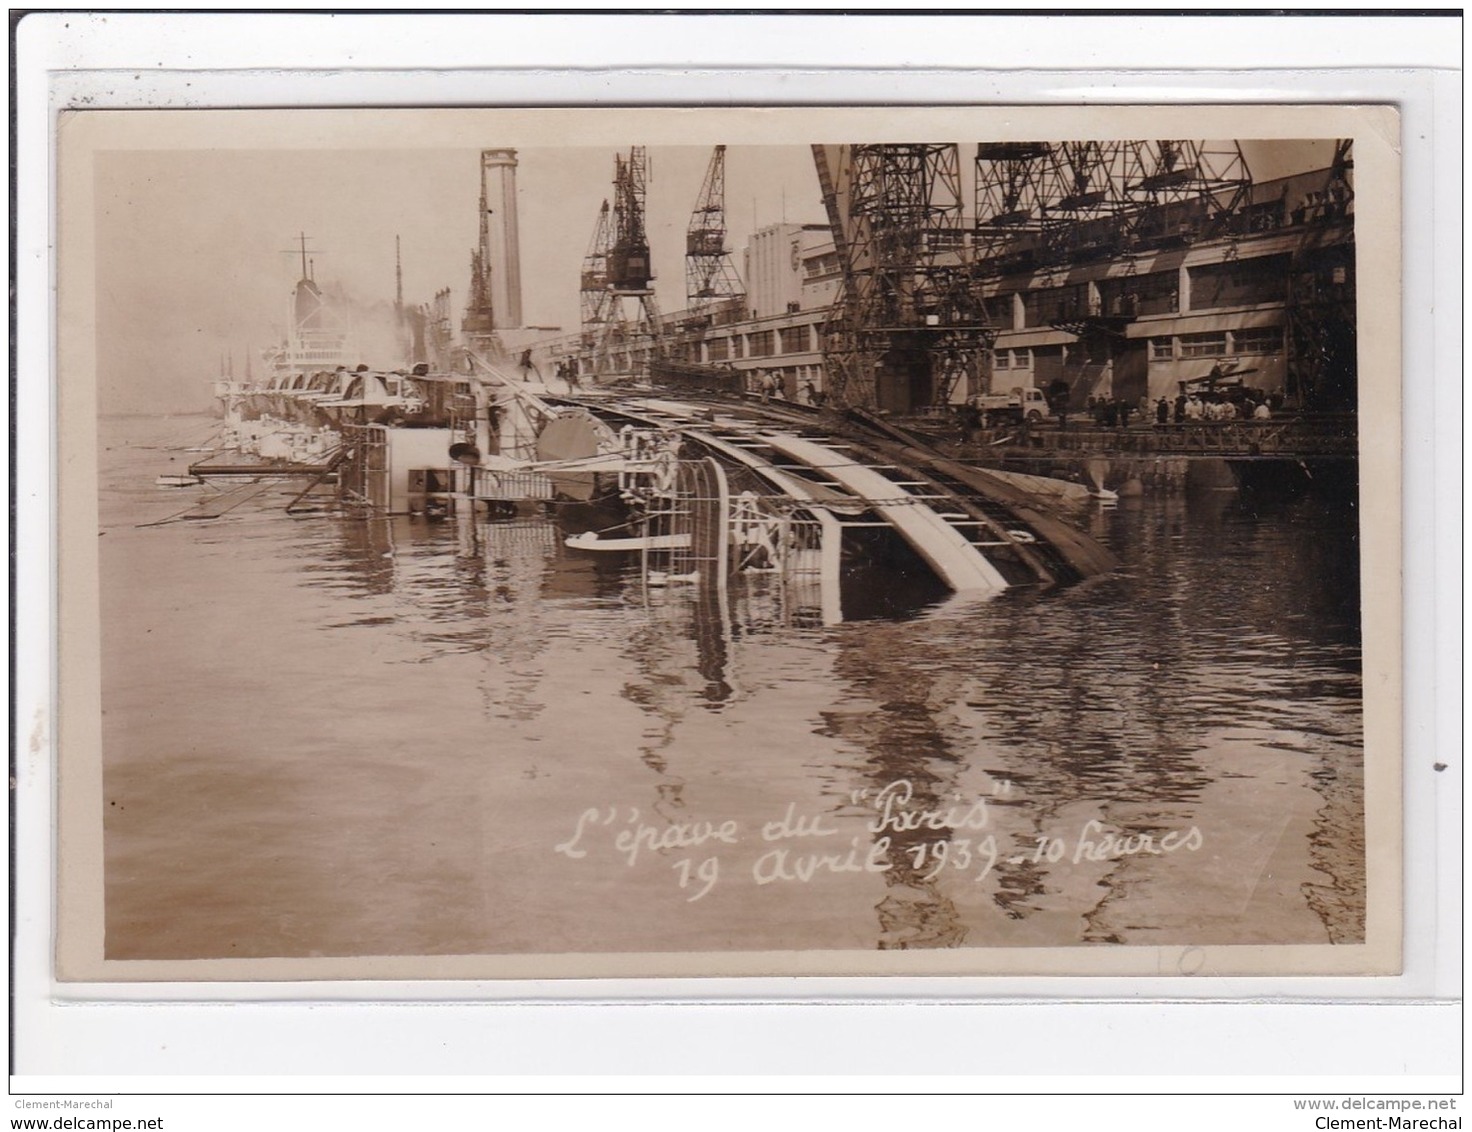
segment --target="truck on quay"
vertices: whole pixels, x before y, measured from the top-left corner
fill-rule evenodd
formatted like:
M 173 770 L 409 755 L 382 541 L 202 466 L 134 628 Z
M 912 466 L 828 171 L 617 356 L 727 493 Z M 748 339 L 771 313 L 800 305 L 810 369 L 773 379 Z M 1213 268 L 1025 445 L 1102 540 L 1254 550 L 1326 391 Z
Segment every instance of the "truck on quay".
M 1010 391 L 979 395 L 975 400 L 975 405 L 989 426 L 1025 421 L 1032 424 L 1054 415 L 1043 391 L 1035 388 L 1014 387 Z

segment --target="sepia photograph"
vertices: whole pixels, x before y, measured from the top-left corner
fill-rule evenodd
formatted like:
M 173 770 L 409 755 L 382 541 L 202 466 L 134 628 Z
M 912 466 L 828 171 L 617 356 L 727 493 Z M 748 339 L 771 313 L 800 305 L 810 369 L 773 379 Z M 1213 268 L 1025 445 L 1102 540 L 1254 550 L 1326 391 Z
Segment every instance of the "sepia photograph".
M 1398 210 L 1393 111 L 1360 108 L 1057 108 L 1008 110 L 66 111 L 58 134 L 62 680 L 59 976 L 85 980 L 975 974 L 1392 974 L 1400 971 Z

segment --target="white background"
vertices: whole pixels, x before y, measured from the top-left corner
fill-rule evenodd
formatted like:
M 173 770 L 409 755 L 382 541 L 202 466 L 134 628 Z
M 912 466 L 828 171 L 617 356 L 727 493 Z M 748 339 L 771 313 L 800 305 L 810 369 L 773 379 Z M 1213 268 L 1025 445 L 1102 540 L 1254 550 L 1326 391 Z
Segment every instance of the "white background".
M 17 30 L 18 296 L 17 504 L 16 713 L 18 800 L 12 1090 L 28 1094 L 653 1089 L 1090 1091 L 1417 1092 L 1461 1087 L 1460 446 L 1460 20 L 1393 19 L 970 17 L 249 16 L 62 13 L 28 17 Z M 504 1000 L 508 987 L 272 986 L 80 991 L 50 983 L 51 763 L 49 278 L 51 111 L 81 98 L 99 106 L 694 103 L 1394 102 L 1401 106 L 1405 157 L 1407 974 L 1399 979 L 1266 984 L 1262 1002 L 1240 1001 L 1244 987 L 1154 982 L 716 983 L 513 986 L 511 994 L 575 996 L 579 1001 Z M 273 1097 L 263 1110 L 217 1100 L 120 1102 L 110 1116 L 184 1113 L 168 1127 L 239 1127 L 306 1126 L 307 1103 Z M 1265 1127 L 1314 1127 L 1312 1118 L 1263 1099 Z M 377 1101 L 353 1109 L 357 1122 L 408 1118 Z M 987 1118 L 1038 1119 L 1040 1101 L 1013 1111 L 994 1098 Z M 1131 1109 L 1074 1109 L 1095 1123 Z M 738 1105 L 710 1113 L 721 1123 L 747 1113 Z M 1176 1118 L 1210 1107 L 1174 1101 Z M 430 1101 L 417 1101 L 412 1123 L 427 1122 Z M 1183 994 L 1239 1001 L 1159 1001 Z

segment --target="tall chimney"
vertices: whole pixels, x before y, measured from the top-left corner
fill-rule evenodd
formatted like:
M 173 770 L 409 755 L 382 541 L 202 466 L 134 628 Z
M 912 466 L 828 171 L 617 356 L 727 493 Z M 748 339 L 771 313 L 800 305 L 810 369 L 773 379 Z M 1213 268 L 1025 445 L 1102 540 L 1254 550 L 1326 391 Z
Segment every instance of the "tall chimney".
M 491 266 L 492 302 L 498 326 L 507 328 L 523 326 L 520 277 L 519 246 L 515 171 L 518 163 L 515 149 L 488 149 L 481 153 L 483 199 L 492 213 L 486 232 L 488 246 L 481 250 Z

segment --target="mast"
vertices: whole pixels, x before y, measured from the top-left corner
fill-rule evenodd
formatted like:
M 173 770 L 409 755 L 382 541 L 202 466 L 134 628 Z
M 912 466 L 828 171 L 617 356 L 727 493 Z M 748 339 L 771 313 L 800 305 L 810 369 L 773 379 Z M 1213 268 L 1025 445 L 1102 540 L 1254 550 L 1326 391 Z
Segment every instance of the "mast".
M 403 286 L 401 252 L 401 238 L 396 233 L 395 240 L 395 258 L 396 292 L 395 304 L 396 312 L 402 313 L 403 307 Z

